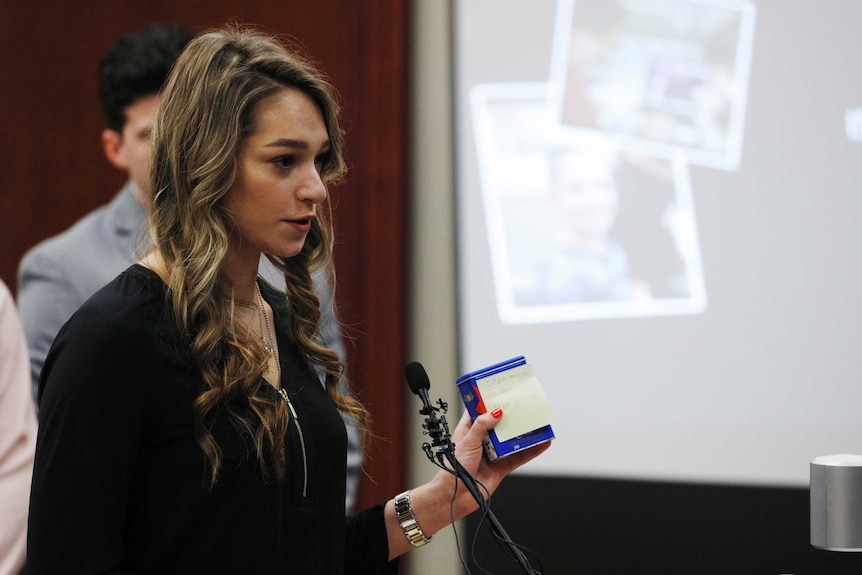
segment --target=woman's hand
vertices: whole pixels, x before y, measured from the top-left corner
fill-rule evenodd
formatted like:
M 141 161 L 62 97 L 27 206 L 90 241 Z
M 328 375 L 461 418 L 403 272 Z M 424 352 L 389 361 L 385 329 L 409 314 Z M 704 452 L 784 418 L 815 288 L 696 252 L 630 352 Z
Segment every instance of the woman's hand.
M 452 436 L 456 458 L 467 471 L 479 482 L 489 491 L 483 494 L 486 498 L 495 491 L 503 479 L 512 471 L 538 456 L 550 447 L 550 442 L 546 442 L 494 461 L 488 461 L 484 455 L 483 440 L 489 431 L 499 423 L 504 415 L 500 409 L 480 415 L 473 423 L 465 410 Z M 471 511 L 478 506 L 463 485 L 459 485 L 459 506 L 464 505 L 466 511 Z M 450 492 L 454 487 L 454 477 L 450 474 L 440 470 L 434 480 L 449 485 Z
M 471 422 L 469 414 L 465 411 L 452 436 L 457 461 L 482 485 L 480 489 L 486 498 L 495 491 L 501 482 L 510 472 L 538 456 L 550 447 L 550 441 L 534 446 L 490 463 L 484 456 L 483 441 L 488 431 L 496 426 L 504 415 L 500 410 L 478 416 L 475 422 Z M 456 478 L 449 472 L 440 470 L 431 481 L 412 490 L 410 500 L 417 521 L 425 536 L 429 537 L 450 523 L 452 519 L 458 520 L 478 508 L 478 504 L 464 485 L 459 483 L 456 491 Z M 390 499 L 384 511 L 389 544 L 390 559 L 400 555 L 411 548 L 398 522 L 393 503 Z

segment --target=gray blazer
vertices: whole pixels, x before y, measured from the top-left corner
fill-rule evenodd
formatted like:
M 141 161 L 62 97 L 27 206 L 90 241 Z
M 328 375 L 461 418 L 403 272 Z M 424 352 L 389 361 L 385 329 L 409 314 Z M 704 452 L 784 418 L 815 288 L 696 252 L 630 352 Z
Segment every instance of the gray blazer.
M 65 231 L 36 245 L 25 254 L 19 267 L 17 300 L 19 313 L 29 348 L 31 378 L 35 400 L 37 395 L 39 375 L 56 334 L 76 310 L 91 296 L 146 253 L 149 242 L 146 226 L 146 211 L 136 199 L 134 186 L 131 182 L 126 184 L 111 202 L 93 211 Z M 321 302 L 321 336 L 324 344 L 345 359 L 345 352 L 339 324 L 335 315 L 331 289 L 322 281 L 316 281 L 317 292 Z M 348 423 L 348 453 L 347 510 L 352 509 L 362 463 L 362 455 L 356 430 Z M 260 274 L 275 287 L 284 290 L 284 279 L 266 259 L 262 258 Z
M 139 246 L 144 246 L 146 212 L 135 197 L 133 185 L 129 182 L 110 203 L 93 211 L 62 233 L 38 244 L 25 254 L 19 267 L 17 302 L 29 349 L 31 361 L 31 375 L 35 398 L 40 373 L 49 349 L 58 331 L 78 308 L 93 294 L 140 258 Z

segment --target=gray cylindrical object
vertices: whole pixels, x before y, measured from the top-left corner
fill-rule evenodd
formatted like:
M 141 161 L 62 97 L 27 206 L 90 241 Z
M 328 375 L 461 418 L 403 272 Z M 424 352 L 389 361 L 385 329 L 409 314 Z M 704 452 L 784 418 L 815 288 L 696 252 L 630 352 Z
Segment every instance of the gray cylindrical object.
M 841 454 L 814 458 L 810 464 L 810 513 L 811 545 L 824 550 L 862 552 L 862 456 Z

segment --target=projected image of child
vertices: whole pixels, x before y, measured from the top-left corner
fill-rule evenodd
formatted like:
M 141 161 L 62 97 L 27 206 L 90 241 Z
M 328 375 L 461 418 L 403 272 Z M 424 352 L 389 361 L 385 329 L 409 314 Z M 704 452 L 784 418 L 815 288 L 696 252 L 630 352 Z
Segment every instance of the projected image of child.
M 561 149 L 551 154 L 549 162 L 550 170 L 550 188 L 548 194 L 551 210 L 558 218 L 552 232 L 551 244 L 548 250 L 538 256 L 530 275 L 531 281 L 521 283 L 515 298 L 517 305 L 550 305 L 597 301 L 644 300 L 652 298 L 650 286 L 642 280 L 632 276 L 627 249 L 612 236 L 620 205 L 620 195 L 614 173 L 619 158 L 614 153 L 590 153 L 582 149 Z
M 489 254 L 499 317 L 506 324 L 558 322 L 606 318 L 700 313 L 707 304 L 689 169 L 685 156 L 656 157 L 644 151 L 629 149 L 617 137 L 573 131 L 558 125 L 545 84 L 498 84 L 474 86 L 472 97 Z

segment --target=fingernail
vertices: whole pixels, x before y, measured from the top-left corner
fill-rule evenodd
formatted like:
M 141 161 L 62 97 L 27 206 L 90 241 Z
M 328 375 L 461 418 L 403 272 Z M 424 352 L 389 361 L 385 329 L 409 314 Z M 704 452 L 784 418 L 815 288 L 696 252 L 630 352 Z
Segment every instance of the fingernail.
M 496 408 L 490 412 L 493 418 L 497 419 L 501 418 L 503 413 L 501 408 Z

